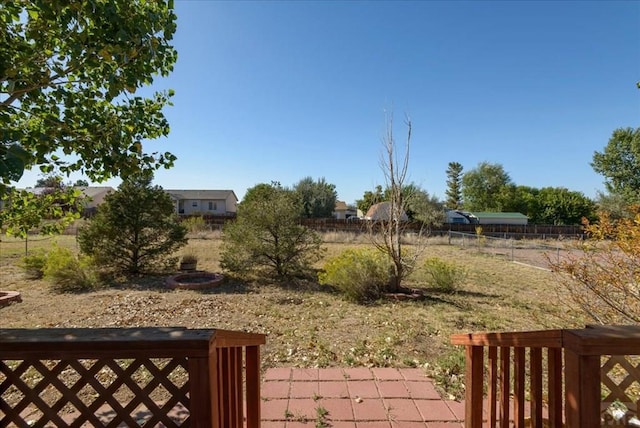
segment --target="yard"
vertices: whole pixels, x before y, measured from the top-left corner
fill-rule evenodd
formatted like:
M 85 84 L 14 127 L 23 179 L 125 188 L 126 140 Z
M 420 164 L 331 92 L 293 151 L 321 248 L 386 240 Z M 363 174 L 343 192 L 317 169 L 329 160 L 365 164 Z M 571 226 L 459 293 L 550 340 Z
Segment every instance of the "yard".
M 423 367 L 442 382 L 448 382 L 447 375 L 459 371 L 462 352 L 448 345 L 451 333 L 479 331 L 526 330 L 581 326 L 586 322 L 577 311 L 569 310 L 552 274 L 539 268 L 513 262 L 472 249 L 447 245 L 446 240 L 432 238 L 427 246 L 422 258 L 436 257 L 455 262 L 469 271 L 465 281 L 454 293 L 427 289 L 427 298 L 416 301 L 383 301 L 369 305 L 358 305 L 344 301 L 339 295 L 314 282 L 297 281 L 281 284 L 266 280 L 245 283 L 230 279 L 221 286 L 204 291 L 166 289 L 164 277 L 144 277 L 94 292 L 79 294 L 54 294 L 43 280 L 26 280 L 18 263 L 24 253 L 24 242 L 4 238 L 0 244 L 0 289 L 21 291 L 23 301 L 0 309 L 1 327 L 82 327 L 183 326 L 194 328 L 219 328 L 267 334 L 267 344 L 262 353 L 262 367 L 294 366 L 305 367 L 347 366 L 406 366 Z M 198 269 L 218 271 L 219 235 L 192 237 L 182 252 L 195 253 L 199 258 Z M 326 257 L 338 254 L 345 249 L 367 244 L 353 236 L 326 234 L 325 239 Z M 28 248 L 49 247 L 55 240 L 59 245 L 75 248 L 75 239 L 72 235 L 54 238 L 33 237 Z M 406 285 L 411 287 L 424 288 L 428 278 L 418 270 Z

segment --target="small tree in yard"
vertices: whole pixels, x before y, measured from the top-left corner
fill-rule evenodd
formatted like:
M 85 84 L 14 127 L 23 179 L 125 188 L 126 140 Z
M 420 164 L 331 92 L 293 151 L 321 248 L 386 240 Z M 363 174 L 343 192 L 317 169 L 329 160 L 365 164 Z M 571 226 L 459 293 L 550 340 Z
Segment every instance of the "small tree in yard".
M 302 211 L 300 200 L 295 192 L 281 187 L 279 183 L 260 184 L 248 190 L 243 200 L 239 205 L 236 220 L 226 224 L 223 233 L 223 246 L 220 265 L 227 271 L 240 274 L 252 272 L 265 268 L 278 277 L 303 274 L 321 257 L 321 239 L 317 233 L 299 224 Z
M 402 290 L 402 282 L 412 271 L 419 252 L 415 251 L 410 253 L 403 249 L 401 239 L 406 226 L 401 219 L 407 208 L 407 202 L 413 198 L 413 194 L 407 194 L 407 188 L 405 184 L 408 172 L 409 152 L 412 127 L 410 119 L 406 118 L 407 136 L 404 153 L 399 157 L 397 151 L 396 143 L 393 133 L 393 119 L 389 118 L 387 125 L 386 133 L 383 139 L 383 151 L 380 163 L 387 186 L 389 209 L 389 218 L 384 220 L 369 224 L 369 235 L 375 247 L 388 256 L 392 261 L 392 269 L 389 292 L 397 292 Z M 422 230 L 417 234 L 422 237 Z
M 553 271 L 557 273 L 561 283 L 568 291 L 570 298 L 590 317 L 595 321 L 602 324 L 640 323 L 640 207 L 636 207 L 632 210 L 635 214 L 634 218 L 627 218 L 613 221 L 608 213 L 601 213 L 599 223 L 589 224 L 585 219 L 586 229 L 591 236 L 588 241 L 578 244 L 579 256 L 568 256 L 566 259 L 550 263 Z
M 186 227 L 181 224 L 174 211 L 174 204 L 169 195 L 159 186 L 151 186 L 151 179 L 146 177 L 138 177 L 123 182 L 116 191 L 107 195 L 103 204 L 99 206 L 97 214 L 93 217 L 88 225 L 79 231 L 78 240 L 82 252 L 93 257 L 97 264 L 114 269 L 120 273 L 133 274 L 155 271 L 167 267 L 173 262 L 172 255 L 175 251 L 187 243 Z

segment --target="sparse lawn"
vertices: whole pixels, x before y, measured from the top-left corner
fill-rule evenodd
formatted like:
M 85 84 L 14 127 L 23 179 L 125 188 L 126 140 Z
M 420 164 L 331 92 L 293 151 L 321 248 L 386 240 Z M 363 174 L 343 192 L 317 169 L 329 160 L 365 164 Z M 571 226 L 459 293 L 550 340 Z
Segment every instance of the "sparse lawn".
M 88 294 L 53 294 L 43 280 L 27 280 L 18 264 L 23 253 L 25 244 L 3 237 L 0 248 L 0 290 L 16 290 L 22 293 L 23 302 L 0 309 L 0 327 L 58 327 L 183 326 L 194 328 L 220 328 L 263 333 L 267 335 L 267 344 L 263 351 L 263 367 L 288 366 L 310 367 L 375 365 L 380 366 L 423 366 L 443 382 L 458 369 L 446 366 L 459 364 L 461 349 L 454 350 L 448 343 L 451 333 L 479 331 L 509 331 L 581 326 L 586 322 L 579 313 L 570 310 L 561 304 L 556 283 L 549 272 L 480 253 L 475 250 L 447 245 L 445 240 L 431 239 L 423 257 L 437 257 L 464 265 L 468 271 L 465 283 L 454 293 L 430 291 L 427 299 L 420 301 L 384 301 L 364 306 L 346 302 L 338 295 L 314 282 L 294 282 L 278 284 L 265 280 L 246 283 L 230 280 L 218 288 L 206 291 L 170 290 L 165 288 L 164 277 L 142 278 Z M 182 251 L 197 254 L 199 269 L 218 271 L 220 240 L 216 235 L 205 239 L 194 237 Z M 348 239 L 326 234 L 326 257 L 338 254 L 346 248 L 364 245 L 354 238 Z M 412 287 L 425 287 L 426 276 L 419 270 L 406 285 Z M 31 249 L 50 246 L 54 240 L 37 237 L 28 244 Z M 60 245 L 76 249 L 74 236 L 63 236 L 55 239 Z

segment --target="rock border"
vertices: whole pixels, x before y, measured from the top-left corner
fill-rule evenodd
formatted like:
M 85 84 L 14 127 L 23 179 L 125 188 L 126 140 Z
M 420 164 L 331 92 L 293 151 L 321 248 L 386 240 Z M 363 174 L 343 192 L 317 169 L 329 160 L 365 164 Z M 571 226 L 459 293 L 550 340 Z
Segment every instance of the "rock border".
M 223 282 L 225 278 L 223 274 L 203 271 L 196 271 L 194 272 L 181 273 L 167 278 L 166 281 L 167 287 L 174 289 L 198 289 L 209 288 L 217 286 Z M 196 278 L 199 277 L 210 278 L 210 280 L 196 283 L 192 282 L 183 282 L 184 279 L 191 278 Z
M 0 291 L 0 307 L 6 306 L 10 304 L 15 302 L 16 303 L 22 302 L 21 295 L 19 292 L 13 291 Z

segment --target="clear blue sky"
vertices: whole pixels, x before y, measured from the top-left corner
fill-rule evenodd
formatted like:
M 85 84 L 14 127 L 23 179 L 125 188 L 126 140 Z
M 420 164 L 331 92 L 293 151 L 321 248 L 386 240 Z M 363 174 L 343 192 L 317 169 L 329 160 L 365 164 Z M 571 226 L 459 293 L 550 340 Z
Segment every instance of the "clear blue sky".
M 595 150 L 602 151 L 615 128 L 640 126 L 640 91 L 635 87 L 640 78 L 640 2 L 473 1 L 437 2 L 431 1 L 275 2 L 175 1 L 179 27 L 174 40 L 179 58 L 171 77 L 155 81 L 154 89 L 175 89 L 174 106 L 165 110 L 172 129 L 168 139 L 147 143 L 147 151 L 171 151 L 179 157 L 174 169 L 157 172 L 155 182 L 166 188 L 201 189 L 233 189 L 241 199 L 249 186 L 274 180 L 289 187 L 308 175 L 335 184 L 339 199 L 351 203 L 385 180 L 379 165 L 386 111 L 394 111 L 396 140 L 401 143 L 405 140 L 404 114 L 410 115 L 413 125 L 409 180 L 444 200 L 447 164 L 452 161 L 460 162 L 467 172 L 483 161 L 502 164 L 516 184 L 536 187 L 563 186 L 594 198 L 604 179 L 589 166 Z M 34 185 L 37 175 L 35 171 L 25 175 L 20 186 Z

